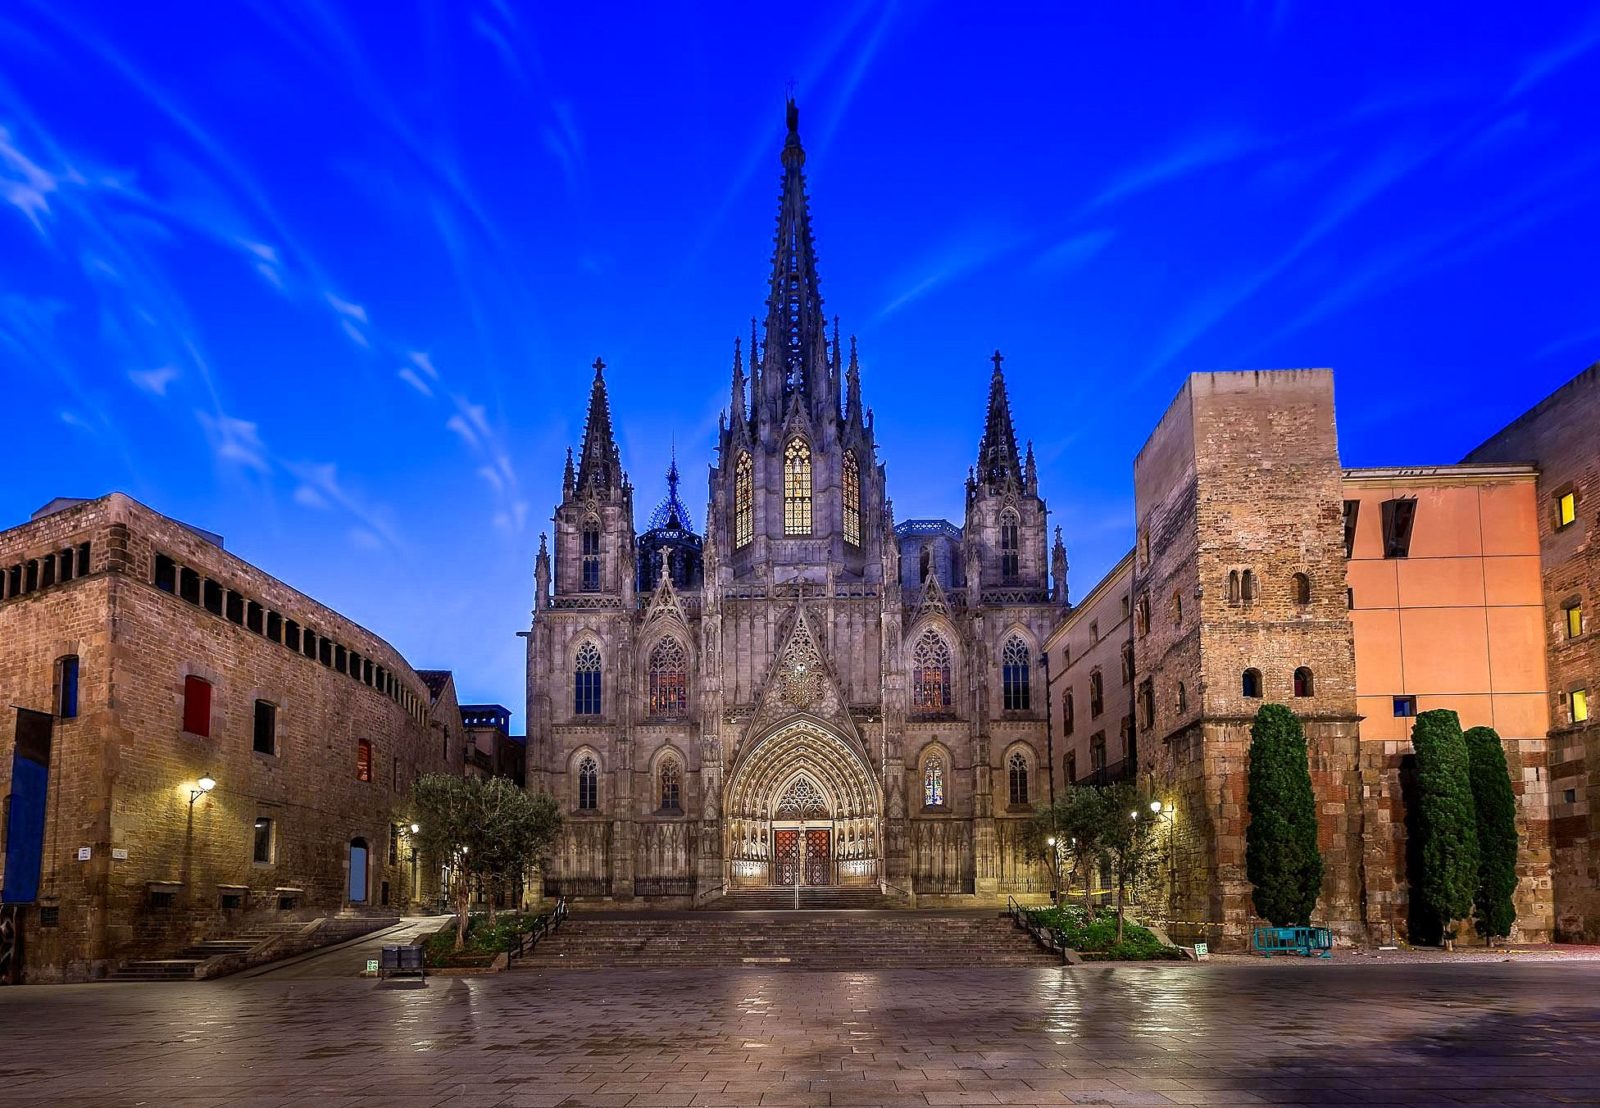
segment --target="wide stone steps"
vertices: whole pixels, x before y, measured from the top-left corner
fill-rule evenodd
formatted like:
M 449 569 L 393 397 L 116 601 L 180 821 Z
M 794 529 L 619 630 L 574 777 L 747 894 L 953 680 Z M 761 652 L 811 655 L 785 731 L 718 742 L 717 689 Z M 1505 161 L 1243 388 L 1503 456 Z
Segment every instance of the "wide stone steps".
M 874 888 L 802 887 L 797 892 L 794 888 L 757 888 L 732 890 L 705 906 L 712 910 L 816 910 L 881 909 L 897 907 L 899 902 Z
M 1059 958 L 1040 950 L 1026 934 L 1001 917 L 895 912 L 789 913 L 734 915 L 707 913 L 655 918 L 576 914 L 516 966 L 520 968 L 586 968 L 726 966 L 765 966 L 809 969 L 864 970 L 903 967 L 934 969 L 946 967 L 1059 965 Z

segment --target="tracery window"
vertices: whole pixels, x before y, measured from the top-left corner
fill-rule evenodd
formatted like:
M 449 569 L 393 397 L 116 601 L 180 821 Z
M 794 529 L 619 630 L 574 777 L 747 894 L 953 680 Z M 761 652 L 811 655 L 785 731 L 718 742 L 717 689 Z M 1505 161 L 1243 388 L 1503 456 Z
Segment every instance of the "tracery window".
M 929 807 L 940 807 L 944 805 L 944 771 L 942 759 L 936 755 L 927 759 L 924 766 L 924 806 Z
M 651 716 L 665 718 L 681 718 L 687 711 L 687 659 L 683 644 L 676 638 L 669 635 L 661 638 L 651 650 L 647 664 L 647 693 L 648 711 Z
M 1013 753 L 1008 760 L 1009 798 L 1010 805 L 1025 805 L 1029 803 L 1029 791 L 1028 782 L 1029 770 L 1027 758 L 1019 751 Z
M 660 809 L 664 811 L 681 811 L 681 769 L 678 762 L 675 758 L 668 757 L 662 761 L 659 772 L 659 785 Z
M 1009 711 L 1024 711 L 1030 708 L 1030 659 L 1027 645 L 1020 636 L 1013 635 L 1004 645 L 1002 653 L 1002 675 L 1003 709 Z
M 785 452 L 784 465 L 784 500 L 785 534 L 792 536 L 809 536 L 812 532 L 812 470 L 810 449 L 804 440 L 797 437 L 789 442 Z
M 740 548 L 750 543 L 753 538 L 753 465 L 749 453 L 742 453 L 736 463 L 734 488 L 735 492 L 735 547 Z
M 1009 583 L 1014 582 L 1019 578 L 1019 521 L 1016 513 L 1008 509 L 1002 514 L 1000 524 L 1001 570 L 1002 581 Z
M 860 483 L 859 464 L 853 451 L 846 451 L 844 455 L 842 477 L 844 542 L 859 547 L 861 538 L 860 515 Z
M 578 774 L 578 810 L 592 811 L 598 809 L 598 764 L 593 756 L 586 755 L 579 761 Z
M 948 644 L 942 635 L 930 627 L 924 630 L 913 650 L 912 695 L 913 711 L 928 712 L 942 712 L 951 707 L 951 654 Z
M 599 591 L 601 576 L 601 539 L 598 521 L 586 520 L 581 533 L 581 574 L 580 591 L 589 592 Z
M 574 663 L 574 715 L 600 715 L 602 684 L 601 657 L 597 646 L 591 641 L 586 641 L 577 652 Z

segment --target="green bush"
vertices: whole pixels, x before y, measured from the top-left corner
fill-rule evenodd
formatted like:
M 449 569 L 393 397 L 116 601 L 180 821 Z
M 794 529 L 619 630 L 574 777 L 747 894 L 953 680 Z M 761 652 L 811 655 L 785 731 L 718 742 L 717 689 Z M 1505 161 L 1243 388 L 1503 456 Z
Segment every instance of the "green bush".
M 470 964 L 491 961 L 493 956 L 514 947 L 522 935 L 533 929 L 539 915 L 501 912 L 491 926 L 486 915 L 475 915 L 470 918 L 465 944 L 459 951 L 455 950 L 455 929 L 453 923 L 428 937 L 426 941 L 427 961 L 430 966 L 448 965 L 455 961 Z
M 1176 949 L 1165 945 L 1149 929 L 1131 922 L 1124 922 L 1122 943 L 1116 942 L 1117 921 L 1115 911 L 1103 910 L 1091 914 L 1078 904 L 1064 904 L 1059 907 L 1032 909 L 1027 912 L 1033 921 L 1056 932 L 1063 945 L 1081 954 L 1104 954 L 1115 960 L 1161 960 L 1178 956 Z
M 1467 748 L 1455 710 L 1437 709 L 1417 715 L 1412 738 L 1416 757 L 1419 803 L 1418 829 L 1422 838 L 1420 888 L 1424 908 L 1448 937 L 1450 922 L 1469 916 L 1478 884 L 1479 844 Z
M 1514 899 L 1518 842 L 1515 820 L 1515 800 L 1500 738 L 1494 728 L 1474 727 L 1463 734 L 1469 760 L 1471 789 L 1476 813 L 1476 828 L 1479 845 L 1478 881 L 1474 899 L 1474 919 L 1477 932 L 1486 939 L 1509 936 L 1516 914 Z
M 1309 771 L 1307 747 L 1301 722 L 1289 709 L 1279 704 L 1262 705 L 1252 725 L 1248 770 L 1248 807 L 1250 820 L 1246 833 L 1246 874 L 1253 886 L 1253 902 L 1257 913 L 1278 927 L 1308 925 L 1321 891 L 1323 868 L 1318 846 L 1316 803 Z

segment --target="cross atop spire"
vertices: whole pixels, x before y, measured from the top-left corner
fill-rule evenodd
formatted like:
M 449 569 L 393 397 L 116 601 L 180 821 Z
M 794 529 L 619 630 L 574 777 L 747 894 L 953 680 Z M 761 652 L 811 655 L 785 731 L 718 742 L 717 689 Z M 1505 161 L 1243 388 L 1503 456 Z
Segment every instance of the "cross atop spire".
M 598 356 L 593 364 L 595 372 L 582 446 L 580 451 L 577 484 L 580 489 L 593 485 L 608 488 L 621 484 L 624 479 L 618 450 L 613 433 L 607 392 L 603 374 L 605 363 Z
M 976 477 L 978 481 L 993 486 L 1003 486 L 1009 483 L 1019 486 L 1023 483 L 1023 472 L 1002 369 L 1003 355 L 996 349 L 991 359 L 994 367 L 991 380 L 985 429 L 980 445 Z
M 787 134 L 782 156 L 784 172 L 769 292 L 765 340 L 766 372 L 776 372 L 782 380 L 781 397 L 799 391 L 813 398 L 825 391 L 826 383 L 813 377 L 827 374 L 825 319 L 822 310 L 803 171 L 805 155 L 798 135 L 798 107 L 791 97 L 786 104 Z

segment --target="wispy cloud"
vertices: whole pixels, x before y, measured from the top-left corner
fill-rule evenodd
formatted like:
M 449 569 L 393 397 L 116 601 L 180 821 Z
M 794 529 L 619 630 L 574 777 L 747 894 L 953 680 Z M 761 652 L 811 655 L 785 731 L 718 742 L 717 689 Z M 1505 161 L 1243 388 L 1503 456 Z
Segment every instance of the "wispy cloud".
M 1519 76 L 1505 92 L 1504 98 L 1509 100 L 1522 94 L 1550 77 L 1600 45 L 1600 19 L 1592 17 L 1587 24 L 1569 37 L 1555 44 L 1531 58 Z
M 180 377 L 179 371 L 171 365 L 144 371 L 130 370 L 127 375 L 134 385 L 146 392 L 156 396 L 165 396 L 169 385 Z
M 958 234 L 897 279 L 895 283 L 899 289 L 877 313 L 875 318 L 880 321 L 936 290 L 980 269 L 993 261 L 1019 247 L 1024 240 L 1009 228 L 994 226 L 974 226 Z
M 1098 229 L 1072 235 L 1048 248 L 1037 257 L 1034 264 L 1035 270 L 1043 273 L 1059 272 L 1078 266 L 1088 261 L 1101 252 L 1116 235 L 1113 229 Z
M 1192 137 L 1173 149 L 1146 163 L 1120 172 L 1085 206 L 1085 211 L 1091 211 L 1141 192 L 1184 178 L 1202 170 L 1230 162 L 1264 147 L 1267 143 L 1260 137 L 1244 130 L 1224 129 Z
M 264 474 L 271 472 L 265 447 L 260 438 L 257 424 L 223 414 L 215 415 L 200 409 L 195 414 L 209 441 L 214 455 L 219 462 L 229 463 Z
M 409 367 L 404 367 L 398 371 L 399 378 L 404 381 L 425 397 L 431 398 L 434 394 L 431 388 Z

